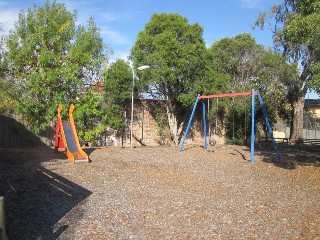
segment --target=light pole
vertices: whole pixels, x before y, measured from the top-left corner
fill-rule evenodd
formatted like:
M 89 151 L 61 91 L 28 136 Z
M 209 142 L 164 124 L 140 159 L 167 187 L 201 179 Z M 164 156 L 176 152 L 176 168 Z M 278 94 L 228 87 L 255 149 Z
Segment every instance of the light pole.
M 131 115 L 130 138 L 130 144 L 131 150 L 133 147 L 133 120 L 134 104 L 134 82 L 135 76 L 134 69 L 132 66 L 132 91 L 131 108 Z M 137 70 L 142 70 L 140 71 L 147 69 L 151 67 L 147 65 L 144 65 L 139 67 L 138 66 Z

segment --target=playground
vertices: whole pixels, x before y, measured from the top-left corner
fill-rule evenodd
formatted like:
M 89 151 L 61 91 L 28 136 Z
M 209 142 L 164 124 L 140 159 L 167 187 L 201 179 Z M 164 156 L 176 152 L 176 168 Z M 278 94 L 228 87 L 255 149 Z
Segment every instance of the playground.
M 198 145 L 185 145 L 183 151 L 179 152 L 179 147 L 103 148 L 84 148 L 92 162 L 88 163 L 71 164 L 63 152 L 55 153 L 52 148 L 0 149 L 0 192 L 4 194 L 6 201 L 6 222 L 9 239 L 318 239 L 320 235 L 319 227 L 320 223 L 320 157 L 318 153 L 299 151 L 295 149 L 281 149 L 281 164 L 277 159 L 276 151 L 256 149 L 254 165 L 250 164 L 251 153 L 249 148 L 231 145 L 209 146 L 207 151 Z

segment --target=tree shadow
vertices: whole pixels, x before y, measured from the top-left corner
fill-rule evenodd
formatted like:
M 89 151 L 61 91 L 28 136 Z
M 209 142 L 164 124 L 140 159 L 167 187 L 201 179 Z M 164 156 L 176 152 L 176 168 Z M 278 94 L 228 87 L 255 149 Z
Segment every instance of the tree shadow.
M 66 159 L 65 153 L 54 153 L 54 150 L 49 148 L 29 148 L 27 149 L 0 149 L 0 178 L 1 182 L 0 187 L 0 195 L 5 197 L 6 228 L 9 239 L 57 239 L 68 227 L 68 225 L 64 225 L 55 230 L 54 227 L 59 221 L 64 216 L 72 209 L 83 202 L 92 192 L 45 168 L 41 165 L 44 161 L 50 164 L 63 164 L 60 159 Z M 80 217 L 84 213 L 76 213 Z
M 297 168 L 295 167 L 302 166 L 307 166 L 320 167 L 320 156 L 318 153 L 306 151 L 299 151 L 295 149 L 291 148 L 286 148 L 288 149 L 282 149 L 280 152 L 281 156 L 281 160 L 278 160 L 276 155 L 275 150 L 260 150 L 256 152 L 261 155 L 264 162 L 271 163 L 278 167 L 283 168 L 289 170 L 293 170 Z

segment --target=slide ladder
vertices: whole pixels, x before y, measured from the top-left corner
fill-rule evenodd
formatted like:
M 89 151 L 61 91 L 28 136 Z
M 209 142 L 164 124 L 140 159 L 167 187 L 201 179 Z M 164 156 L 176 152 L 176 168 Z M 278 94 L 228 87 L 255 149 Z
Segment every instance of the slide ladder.
M 83 151 L 79 143 L 79 142 L 72 114 L 74 110 L 74 105 L 72 104 L 70 105 L 69 112 L 69 121 L 62 121 L 61 117 L 62 105 L 63 104 L 59 104 L 58 109 L 58 114 L 56 126 L 55 141 L 55 148 L 56 152 L 57 152 L 59 148 L 64 148 L 71 164 L 89 162 L 89 158 L 87 154 Z

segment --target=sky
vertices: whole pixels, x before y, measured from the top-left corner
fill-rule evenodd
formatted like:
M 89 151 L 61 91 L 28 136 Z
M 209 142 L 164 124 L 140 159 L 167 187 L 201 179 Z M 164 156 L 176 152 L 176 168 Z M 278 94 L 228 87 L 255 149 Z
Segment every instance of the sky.
M 101 31 L 101 35 L 105 43 L 114 51 L 110 58 L 111 61 L 121 58 L 126 60 L 136 40 L 138 33 L 144 29 L 145 24 L 150 21 L 152 14 L 157 13 L 177 13 L 188 19 L 189 24 L 199 23 L 203 29 L 203 37 L 208 48 L 217 41 L 224 37 L 232 37 L 242 33 L 249 33 L 255 38 L 257 43 L 263 45 L 267 48 L 272 46 L 272 34 L 269 29 L 261 30 L 257 28 L 253 31 L 252 27 L 259 13 L 263 11 L 268 11 L 273 4 L 281 4 L 285 0 L 58 0 L 57 2 L 64 3 L 69 11 L 77 10 L 77 23 L 86 26 L 87 20 L 92 16 L 96 25 Z M 21 9 L 26 10 L 34 5 L 43 6 L 46 0 L 0 0 L 0 23 L 5 33 L 12 29 Z
M 260 11 L 267 11 L 274 4 L 283 2 L 279 0 L 177 0 L 60 0 L 56 2 L 64 3 L 69 11 L 77 10 L 77 23 L 85 26 L 88 19 L 92 16 L 96 25 L 101 29 L 101 34 L 105 43 L 113 49 L 114 53 L 110 59 L 127 58 L 139 32 L 144 29 L 145 24 L 149 22 L 153 13 L 177 13 L 186 18 L 190 24 L 199 23 L 204 29 L 203 36 L 207 46 L 208 47 L 216 41 L 224 37 L 233 37 L 243 32 L 251 33 L 258 43 L 268 46 L 272 46 L 272 38 L 270 30 L 261 31 L 260 29 L 252 30 L 252 27 Z M 0 22 L 5 32 L 13 28 L 18 16 L 19 11 L 23 9 L 26 10 L 35 4 L 43 7 L 45 0 L 0 0 Z

